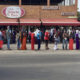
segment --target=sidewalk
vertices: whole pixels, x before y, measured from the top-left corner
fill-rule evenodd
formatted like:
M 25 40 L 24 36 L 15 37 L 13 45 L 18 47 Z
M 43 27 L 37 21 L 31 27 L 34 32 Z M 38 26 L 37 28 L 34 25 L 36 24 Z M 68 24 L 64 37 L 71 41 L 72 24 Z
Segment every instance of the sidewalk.
M 71 55 L 80 54 L 80 50 L 66 50 L 62 50 L 62 44 L 59 44 L 58 46 L 59 50 L 55 50 L 57 51 L 53 50 L 53 48 L 54 44 L 49 44 L 49 50 L 45 50 L 45 44 L 41 44 L 41 50 L 37 51 L 36 48 L 37 50 L 37 45 L 35 45 L 35 50 L 31 50 L 31 44 L 27 44 L 27 50 L 17 50 L 16 44 L 12 44 L 10 45 L 12 50 L 7 50 L 7 45 L 3 45 L 3 50 L 0 50 L 0 54 L 17 54 L 21 55 L 19 54 L 24 55 L 51 55 L 55 54 L 60 55 Z M 75 43 L 74 45 L 74 49 L 75 49 Z
M 17 44 L 11 44 L 10 46 L 12 50 L 17 50 Z M 49 43 L 49 45 L 48 45 L 50 50 L 53 50 L 54 46 L 54 44 L 53 43 Z M 41 50 L 45 50 L 45 44 L 43 42 L 41 45 Z M 31 44 L 27 43 L 29 44 L 26 44 L 28 50 L 31 50 Z M 61 50 L 62 50 L 62 44 L 58 44 L 58 49 Z M 3 50 L 6 50 L 7 48 L 7 44 L 4 44 L 3 46 Z M 37 49 L 37 44 L 35 44 L 35 49 Z M 73 49 L 74 47 L 74 51 L 76 47 L 75 43 Z

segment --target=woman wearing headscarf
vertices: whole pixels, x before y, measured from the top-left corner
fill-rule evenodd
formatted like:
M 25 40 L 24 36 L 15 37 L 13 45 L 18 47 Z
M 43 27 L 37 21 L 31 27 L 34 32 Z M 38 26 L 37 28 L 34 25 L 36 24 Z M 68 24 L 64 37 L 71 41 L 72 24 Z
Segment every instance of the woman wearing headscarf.
M 76 50 L 80 49 L 79 48 L 79 32 L 80 31 L 76 30 Z

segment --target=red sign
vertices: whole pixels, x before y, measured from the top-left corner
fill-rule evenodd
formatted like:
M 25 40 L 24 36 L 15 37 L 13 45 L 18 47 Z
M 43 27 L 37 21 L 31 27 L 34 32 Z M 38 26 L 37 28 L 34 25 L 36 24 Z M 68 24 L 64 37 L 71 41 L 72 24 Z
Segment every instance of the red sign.
M 6 7 L 2 10 L 2 14 L 7 17 L 10 18 L 19 18 L 23 16 L 24 16 L 25 12 L 24 9 L 16 6 L 9 6 L 11 7 Z

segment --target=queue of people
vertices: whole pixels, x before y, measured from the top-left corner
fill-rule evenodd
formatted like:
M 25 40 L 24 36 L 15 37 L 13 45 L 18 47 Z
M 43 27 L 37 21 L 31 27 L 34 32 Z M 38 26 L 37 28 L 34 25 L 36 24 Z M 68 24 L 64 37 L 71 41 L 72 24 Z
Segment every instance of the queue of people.
M 70 49 L 68 50 L 73 50 L 74 49 L 73 45 L 75 41 L 76 45 L 76 50 L 79 50 L 80 48 L 80 30 L 68 29 L 70 30 L 66 30 L 62 29 L 62 30 L 57 29 L 59 30 L 54 29 L 48 30 L 48 29 L 43 33 L 44 32 L 39 29 L 37 29 L 33 32 L 30 32 L 29 30 L 29 34 L 28 36 L 25 29 L 21 31 L 22 30 L 17 31 L 19 30 L 15 31 L 17 32 L 13 31 L 13 37 L 11 37 L 11 32 L 12 32 L 9 27 L 8 25 L 6 32 L 5 31 L 7 42 L 7 49 L 10 50 L 11 50 L 10 45 L 11 38 L 12 39 L 14 44 L 16 41 L 17 45 L 17 49 L 20 50 L 26 50 L 27 48 L 26 43 L 27 45 L 27 40 L 29 37 L 29 44 L 30 42 L 32 47 L 33 45 L 32 49 L 34 49 L 35 42 L 38 46 L 37 45 L 37 50 L 40 50 L 41 46 L 41 42 L 42 44 L 44 41 L 45 45 L 45 49 L 48 50 L 49 48 L 48 44 L 52 42 L 53 42 L 54 46 L 53 47 L 54 50 L 58 50 L 59 49 L 58 46 L 59 43 L 62 43 L 62 49 L 65 50 Z M 0 31 L 0 49 L 4 48 L 3 47 L 3 42 L 4 44 L 3 39 L 4 35 L 2 34 L 5 32 Z M 68 46 L 69 43 L 69 48 Z

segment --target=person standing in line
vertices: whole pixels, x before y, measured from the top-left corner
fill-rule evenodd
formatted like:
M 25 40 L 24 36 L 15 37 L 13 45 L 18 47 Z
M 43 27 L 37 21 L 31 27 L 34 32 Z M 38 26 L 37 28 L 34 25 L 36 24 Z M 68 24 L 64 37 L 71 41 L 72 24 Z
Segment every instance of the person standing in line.
M 79 50 L 79 32 L 80 31 L 76 30 L 76 50 Z
M 64 30 L 63 37 L 63 45 L 62 46 L 63 50 L 66 49 L 67 51 L 68 43 L 68 33 L 65 31 Z
M 57 32 L 58 38 L 58 43 L 60 43 L 60 33 L 61 35 L 59 28 Z
M 2 33 L 0 29 L 0 31 L 0 51 L 2 48 L 3 44 Z
M 28 35 L 29 39 L 29 43 L 31 43 L 31 32 L 30 30 Z
M 22 33 L 18 31 L 16 35 L 17 47 L 18 50 L 20 50 L 20 46 L 21 42 L 20 38 L 21 36 L 20 37 L 21 34 Z
M 60 41 L 63 42 L 63 38 L 64 28 L 62 27 L 60 31 Z
M 45 42 L 45 49 L 48 50 L 49 48 L 48 47 L 49 35 L 49 34 L 48 30 L 46 30 L 44 38 Z
M 40 50 L 41 44 L 41 33 L 39 29 L 39 32 L 37 34 L 37 40 L 38 46 L 38 50 Z
M 76 32 L 75 29 L 72 29 L 72 34 L 74 42 L 75 42 L 75 36 Z
M 80 29 L 79 31 L 79 50 L 80 48 Z
M 58 38 L 58 34 L 57 31 L 54 35 L 54 50 L 55 50 L 59 49 L 57 47 L 58 42 L 59 42 Z
M 73 50 L 73 44 L 74 42 L 73 37 L 73 33 L 71 32 L 69 36 L 69 50 Z
M 11 34 L 11 30 L 10 30 L 8 25 L 6 32 L 7 42 L 7 46 L 8 50 L 12 50 L 10 48 L 10 44 Z
M 16 41 L 16 32 L 13 28 L 12 33 L 12 39 L 13 37 L 12 41 L 13 45 Z
M 35 44 L 39 43 L 37 41 L 37 35 L 40 30 L 38 29 L 37 28 L 34 32 L 35 36 Z
M 54 29 L 51 29 L 50 32 L 50 42 L 53 42 L 53 39 Z
M 26 32 L 23 32 L 22 35 L 22 43 L 21 50 L 26 50 L 27 48 L 26 47 L 26 43 L 27 37 Z

